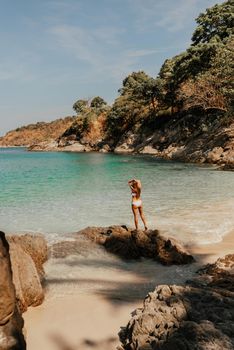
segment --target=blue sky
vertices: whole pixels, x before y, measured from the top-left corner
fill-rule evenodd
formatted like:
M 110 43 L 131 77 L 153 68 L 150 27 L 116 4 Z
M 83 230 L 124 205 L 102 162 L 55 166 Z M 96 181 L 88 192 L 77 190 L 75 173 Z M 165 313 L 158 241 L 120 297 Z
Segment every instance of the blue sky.
M 133 71 L 143 70 L 150 75 L 155 77 L 165 59 L 179 53 L 189 46 L 192 33 L 196 25 L 195 18 L 208 7 L 224 1 L 211 0 L 39 0 L 0 0 L 1 9 L 0 16 L 0 40 L 1 44 L 0 65 L 0 135 L 16 127 L 39 121 L 48 121 L 68 115 L 73 115 L 72 105 L 78 98 L 89 98 L 99 95 L 110 103 L 116 98 L 123 79 Z

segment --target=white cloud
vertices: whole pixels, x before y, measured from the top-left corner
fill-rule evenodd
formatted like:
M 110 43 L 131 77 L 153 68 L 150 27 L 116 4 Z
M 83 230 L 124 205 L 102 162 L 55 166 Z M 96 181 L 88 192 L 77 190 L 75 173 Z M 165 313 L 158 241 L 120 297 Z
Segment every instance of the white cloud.
M 106 28 L 102 27 L 92 31 L 78 26 L 61 25 L 50 28 L 50 32 L 56 39 L 56 45 L 61 49 L 66 50 L 67 54 L 71 54 L 78 60 L 89 64 L 92 70 L 92 74 L 108 76 L 118 80 L 128 73 L 132 66 L 136 61 L 137 56 L 141 56 L 143 55 L 136 55 L 132 52 L 123 50 L 119 38 L 123 31 L 112 27 L 108 27 Z
M 199 15 L 201 7 L 206 8 L 211 6 L 218 2 L 223 2 L 220 0 L 179 0 L 175 1 L 167 0 L 128 0 L 132 7 L 137 18 L 135 23 L 138 30 L 140 31 L 145 30 L 154 29 L 158 27 L 162 28 L 168 31 L 179 31 L 186 27 L 188 23 L 195 20 L 195 17 Z
M 93 34 L 83 28 L 76 26 L 64 25 L 60 25 L 51 28 L 50 31 L 55 37 L 58 43 L 62 48 L 66 49 L 73 54 L 76 58 L 80 60 L 85 61 L 93 65 L 97 63 L 100 58 L 98 58 L 98 53 L 94 54 L 95 53 L 93 49 L 96 45 Z
M 171 49 L 176 47 L 161 47 L 163 48 L 153 49 L 140 49 L 130 50 L 126 52 L 126 55 L 129 57 L 142 57 L 151 55 L 159 53 L 166 52 Z

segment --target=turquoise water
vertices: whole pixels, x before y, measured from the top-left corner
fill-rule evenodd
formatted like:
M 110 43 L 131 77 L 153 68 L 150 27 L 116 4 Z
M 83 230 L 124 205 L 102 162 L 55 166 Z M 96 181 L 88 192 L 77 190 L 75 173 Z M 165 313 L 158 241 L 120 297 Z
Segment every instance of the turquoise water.
M 0 153 L 0 229 L 8 233 L 23 232 L 43 232 L 52 241 L 62 238 L 65 233 L 76 231 L 87 226 L 105 226 L 113 224 L 133 224 L 130 202 L 131 198 L 127 183 L 130 178 L 135 177 L 141 179 L 143 186 L 142 194 L 145 213 L 149 227 L 156 227 L 186 242 L 201 242 L 206 243 L 218 241 L 234 227 L 234 173 L 217 171 L 213 167 L 162 161 L 150 156 L 141 156 L 89 153 L 31 153 L 22 148 L 1 148 Z

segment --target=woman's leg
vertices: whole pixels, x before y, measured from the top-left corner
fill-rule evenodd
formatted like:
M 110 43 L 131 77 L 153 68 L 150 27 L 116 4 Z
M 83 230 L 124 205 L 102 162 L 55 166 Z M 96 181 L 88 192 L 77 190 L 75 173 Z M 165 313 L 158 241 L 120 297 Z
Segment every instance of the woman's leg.
M 143 207 L 142 206 L 138 208 L 139 210 L 140 216 L 144 225 L 145 229 L 146 230 L 147 230 L 147 226 L 145 218 L 143 211 Z
M 132 205 L 132 209 L 134 217 L 135 227 L 137 231 L 138 228 L 138 221 L 137 208 Z

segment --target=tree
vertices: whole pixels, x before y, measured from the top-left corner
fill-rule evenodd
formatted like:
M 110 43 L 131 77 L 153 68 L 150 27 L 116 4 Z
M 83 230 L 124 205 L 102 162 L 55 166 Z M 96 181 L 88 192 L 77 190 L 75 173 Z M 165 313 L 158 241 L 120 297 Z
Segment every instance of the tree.
M 80 114 L 83 112 L 84 112 L 88 105 L 88 100 L 84 100 L 80 99 L 81 100 L 77 100 L 73 105 L 73 109 L 77 112 L 75 113 Z
M 158 78 L 155 79 L 150 77 L 149 78 L 136 87 L 133 91 L 134 94 L 141 99 L 144 104 L 152 106 L 154 112 L 156 112 L 156 108 L 159 104 L 162 99 L 163 87 L 162 79 Z
M 234 36 L 230 36 L 225 42 L 221 42 L 217 45 L 215 54 L 211 58 L 209 63 L 210 67 L 209 69 L 202 71 L 193 78 L 191 78 L 182 83 L 177 92 L 177 97 L 182 103 L 184 109 L 194 108 L 198 107 L 204 110 L 211 109 L 218 109 L 223 111 L 227 111 L 231 110 L 234 93 L 234 76 L 233 65 L 234 43 Z
M 214 6 L 208 9 L 203 13 L 199 15 L 196 21 L 198 25 L 194 32 L 192 37 L 193 45 L 196 45 L 202 43 L 208 43 L 212 40 L 217 41 L 222 41 L 229 36 L 234 33 L 234 0 L 228 0 L 222 4 Z
M 97 108 L 101 108 L 107 105 L 107 102 L 102 98 L 98 96 L 96 97 L 94 97 L 91 102 L 90 107 Z
M 140 72 L 134 72 L 127 76 L 123 81 L 123 86 L 119 91 L 121 95 L 130 94 L 134 95 L 134 91 L 135 91 L 143 84 L 151 78 L 143 71 L 138 71 Z

